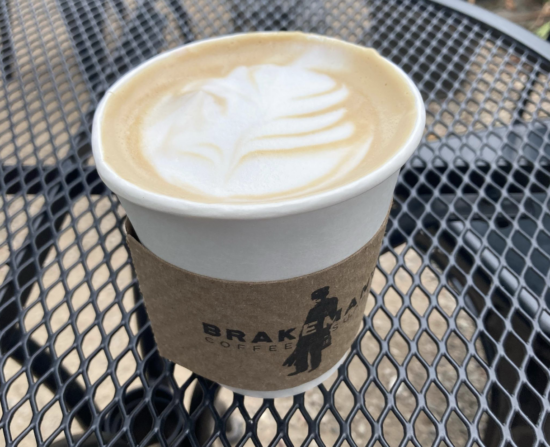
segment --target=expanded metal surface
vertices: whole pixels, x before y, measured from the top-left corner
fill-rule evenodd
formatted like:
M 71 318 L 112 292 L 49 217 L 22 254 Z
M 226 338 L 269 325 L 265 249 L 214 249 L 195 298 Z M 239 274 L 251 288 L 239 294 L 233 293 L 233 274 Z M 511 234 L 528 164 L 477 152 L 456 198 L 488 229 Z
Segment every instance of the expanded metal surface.
M 398 0 L 227 1 L 215 0 L 9 0 L 0 2 L 0 158 L 2 201 L 0 239 L 0 445 L 103 445 L 246 445 L 472 446 L 538 446 L 550 442 L 549 368 L 550 364 L 550 199 L 550 122 L 549 61 L 487 25 L 428 1 Z M 159 358 L 121 231 L 124 210 L 99 179 L 90 152 L 90 127 L 94 109 L 108 86 L 132 67 L 155 54 L 188 41 L 233 32 L 267 29 L 297 29 L 327 34 L 374 47 L 402 67 L 419 85 L 427 106 L 427 127 L 421 147 L 402 172 L 362 331 L 341 371 L 319 388 L 293 398 L 270 400 L 242 398 Z

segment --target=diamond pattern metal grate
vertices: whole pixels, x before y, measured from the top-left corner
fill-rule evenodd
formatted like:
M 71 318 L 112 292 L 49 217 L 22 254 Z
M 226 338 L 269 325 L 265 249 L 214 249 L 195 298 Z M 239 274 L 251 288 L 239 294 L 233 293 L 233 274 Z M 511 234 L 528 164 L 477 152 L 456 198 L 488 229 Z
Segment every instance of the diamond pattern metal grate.
M 0 158 L 2 202 L 0 240 L 0 445 L 165 445 L 184 446 L 277 445 L 398 447 L 537 446 L 550 443 L 549 369 L 550 365 L 550 131 L 549 61 L 484 24 L 425 0 L 243 0 L 34 0 L 17 2 L 9 0 L 0 3 Z M 262 400 L 240 397 L 159 358 L 126 249 L 121 225 L 125 212 L 99 179 L 89 150 L 90 127 L 94 109 L 108 86 L 129 69 L 157 53 L 189 41 L 227 33 L 268 29 L 298 29 L 321 33 L 372 46 L 405 69 L 419 85 L 427 106 L 426 134 L 419 151 L 403 169 L 361 333 L 341 371 L 317 389 L 291 399 Z

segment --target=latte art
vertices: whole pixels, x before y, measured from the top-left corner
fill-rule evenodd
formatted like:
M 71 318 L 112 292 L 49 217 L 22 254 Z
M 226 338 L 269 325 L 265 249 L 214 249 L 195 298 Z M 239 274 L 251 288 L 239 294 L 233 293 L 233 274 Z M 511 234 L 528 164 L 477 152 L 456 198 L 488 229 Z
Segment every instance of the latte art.
M 148 124 L 143 133 L 142 148 L 146 158 L 164 179 L 180 187 L 196 189 L 205 194 L 221 198 L 257 197 L 279 195 L 298 190 L 305 191 L 328 184 L 345 175 L 365 157 L 372 139 L 368 129 L 362 129 L 360 138 L 347 109 L 350 92 L 346 86 L 327 75 L 305 67 L 299 62 L 289 66 L 263 65 L 235 68 L 227 77 L 201 81 L 184 87 L 176 94 L 159 102 L 144 118 Z
M 250 203 L 285 200 L 324 191 L 350 183 L 376 169 L 389 159 L 410 135 L 415 118 L 414 98 L 401 75 L 374 51 L 331 39 L 297 33 L 259 33 L 203 42 L 177 50 L 142 70 L 129 81 L 117 88 L 105 111 L 102 129 L 105 145 L 105 160 L 120 176 L 142 188 L 170 196 L 208 203 Z

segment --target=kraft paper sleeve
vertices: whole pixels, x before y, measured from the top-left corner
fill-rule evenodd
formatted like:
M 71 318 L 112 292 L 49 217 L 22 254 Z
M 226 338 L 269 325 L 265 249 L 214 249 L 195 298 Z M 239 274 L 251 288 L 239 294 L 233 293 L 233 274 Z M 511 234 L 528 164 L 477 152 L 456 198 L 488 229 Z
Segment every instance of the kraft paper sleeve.
M 388 217 L 372 239 L 357 252 L 335 265 L 314 273 L 286 280 L 266 282 L 244 282 L 220 280 L 192 273 L 174 266 L 156 256 L 140 243 L 128 219 L 126 223 L 128 243 L 160 355 L 206 378 L 224 385 L 247 390 L 270 391 L 292 388 L 313 380 L 327 371 L 343 357 L 359 331 L 371 281 L 378 257 Z

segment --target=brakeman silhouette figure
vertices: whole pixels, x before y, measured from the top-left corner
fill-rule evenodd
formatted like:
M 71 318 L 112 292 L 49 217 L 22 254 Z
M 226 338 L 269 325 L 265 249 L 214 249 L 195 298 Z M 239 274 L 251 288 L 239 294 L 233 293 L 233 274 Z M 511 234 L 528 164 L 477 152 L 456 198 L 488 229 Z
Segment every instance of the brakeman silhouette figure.
M 331 325 L 337 320 L 339 315 L 338 304 L 338 298 L 334 297 L 328 299 L 329 289 L 329 285 L 312 292 L 311 299 L 316 303 L 309 311 L 300 333 L 296 347 L 292 354 L 285 361 L 282 366 L 295 366 L 296 370 L 288 375 L 291 376 L 299 374 L 308 370 L 308 362 L 311 367 L 309 371 L 312 371 L 318 368 L 322 359 L 322 350 L 331 345 Z

